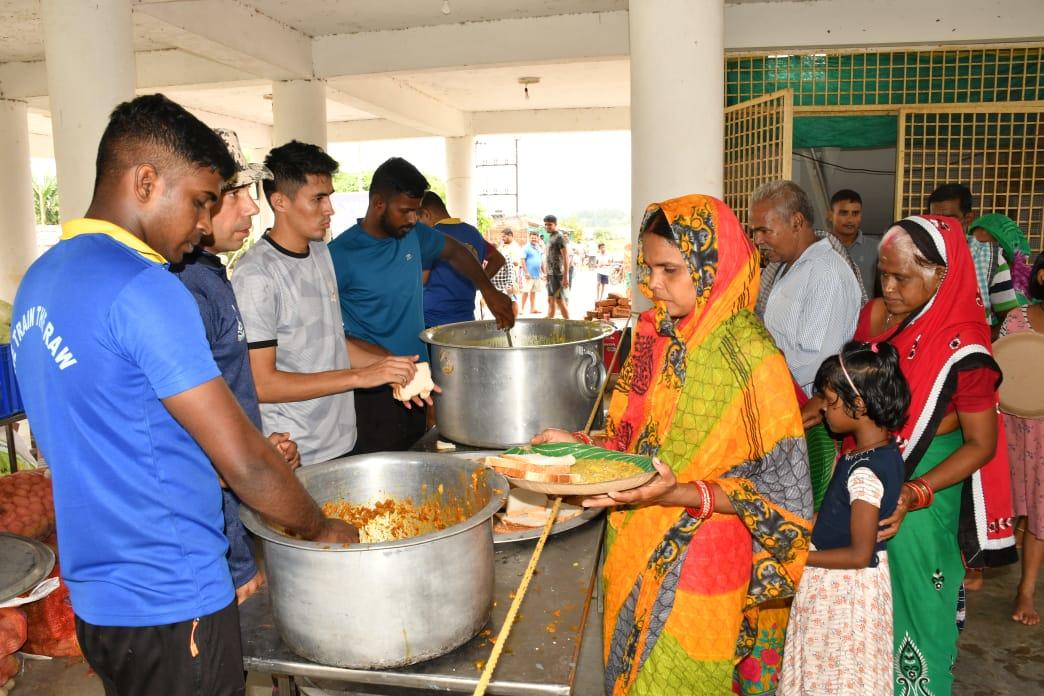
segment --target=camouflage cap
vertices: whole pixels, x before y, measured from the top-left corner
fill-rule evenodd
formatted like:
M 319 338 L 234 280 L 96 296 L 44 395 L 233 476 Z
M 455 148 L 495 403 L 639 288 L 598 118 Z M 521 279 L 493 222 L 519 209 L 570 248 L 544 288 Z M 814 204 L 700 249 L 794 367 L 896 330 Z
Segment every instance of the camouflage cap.
M 274 178 L 272 172 L 261 163 L 247 163 L 239 143 L 237 134 L 233 130 L 222 128 L 215 128 L 214 130 L 224 142 L 237 167 L 236 172 L 222 183 L 222 191 L 227 191 Z

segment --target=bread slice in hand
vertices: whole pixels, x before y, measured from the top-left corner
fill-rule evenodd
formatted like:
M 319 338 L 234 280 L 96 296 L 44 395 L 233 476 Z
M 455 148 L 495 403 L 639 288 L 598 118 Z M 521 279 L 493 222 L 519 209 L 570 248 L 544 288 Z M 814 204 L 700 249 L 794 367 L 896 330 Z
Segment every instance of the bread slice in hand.
M 398 385 L 393 385 L 393 394 L 396 399 L 404 402 L 412 400 L 415 396 L 424 399 L 429 397 L 435 386 L 432 379 L 429 362 L 420 362 L 416 364 L 416 372 L 412 380 L 406 386 Z

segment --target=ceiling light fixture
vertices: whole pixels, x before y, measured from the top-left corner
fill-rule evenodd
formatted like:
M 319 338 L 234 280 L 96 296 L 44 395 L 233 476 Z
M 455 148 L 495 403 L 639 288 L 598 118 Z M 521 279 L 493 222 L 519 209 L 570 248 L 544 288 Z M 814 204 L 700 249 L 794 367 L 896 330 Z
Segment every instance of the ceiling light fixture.
M 443 0 L 441 7 L 442 14 L 447 15 L 451 14 L 451 9 L 449 0 Z
M 537 84 L 541 81 L 541 77 L 531 76 L 518 77 L 518 83 L 524 87 L 524 93 L 525 99 L 529 100 L 529 85 Z

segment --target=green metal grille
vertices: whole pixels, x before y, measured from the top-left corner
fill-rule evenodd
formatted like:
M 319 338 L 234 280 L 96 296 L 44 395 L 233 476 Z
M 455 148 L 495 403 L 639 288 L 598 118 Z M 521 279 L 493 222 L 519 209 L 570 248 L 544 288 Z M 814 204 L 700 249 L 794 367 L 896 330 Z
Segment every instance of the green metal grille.
M 795 107 L 828 107 L 953 104 L 1044 100 L 1044 46 L 1004 48 L 943 48 L 931 50 L 905 50 L 726 56 L 726 107 L 786 88 L 793 90 Z
M 973 191 L 977 211 L 1003 213 L 1015 220 L 1027 235 L 1033 249 L 1041 249 L 1044 238 L 1044 110 L 988 111 L 982 107 L 974 111 L 945 110 L 936 112 L 910 110 L 901 116 L 902 155 L 898 181 L 896 217 L 926 211 L 928 195 L 939 185 L 954 182 L 965 183 Z

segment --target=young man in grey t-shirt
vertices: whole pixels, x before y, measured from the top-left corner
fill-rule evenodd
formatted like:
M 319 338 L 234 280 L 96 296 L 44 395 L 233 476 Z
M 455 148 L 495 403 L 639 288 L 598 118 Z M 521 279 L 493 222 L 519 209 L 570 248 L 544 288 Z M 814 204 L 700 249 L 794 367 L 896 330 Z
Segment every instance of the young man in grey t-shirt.
M 250 362 L 266 430 L 288 432 L 297 441 L 303 465 L 322 462 L 350 453 L 356 442 L 356 415 L 352 390 L 391 384 L 407 384 L 416 372 L 415 357 L 379 357 L 360 352 L 352 356 L 357 366 L 352 368 L 346 343 L 333 267 L 324 239 L 333 213 L 330 197 L 337 163 L 317 146 L 293 141 L 271 151 L 265 161 L 275 178 L 264 182 L 264 191 L 275 216 L 274 226 L 246 252 L 235 268 L 232 280 L 244 322 L 250 353 Z

